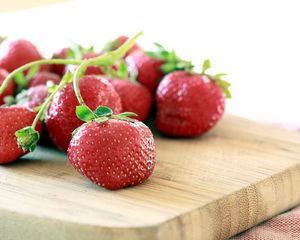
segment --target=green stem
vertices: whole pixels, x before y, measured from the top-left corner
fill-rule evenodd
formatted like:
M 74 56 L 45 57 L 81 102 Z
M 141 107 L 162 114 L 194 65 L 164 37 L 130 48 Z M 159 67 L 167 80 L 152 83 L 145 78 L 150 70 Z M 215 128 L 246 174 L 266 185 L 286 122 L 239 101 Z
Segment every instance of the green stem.
M 16 74 L 24 71 L 30 68 L 31 67 L 38 65 L 47 64 L 71 64 L 78 65 L 82 63 L 83 62 L 82 60 L 68 59 L 43 59 L 45 60 L 40 60 L 36 61 L 26 64 L 11 72 L 6 78 L 3 82 L 0 88 L 0 94 L 2 94 L 10 82 L 14 77 Z
M 113 65 L 117 60 L 121 59 L 134 44 L 138 37 L 142 35 L 142 32 L 137 33 L 133 38 L 127 40 L 124 44 L 114 51 L 108 52 L 98 57 L 93 58 L 86 60 L 80 64 L 78 68 L 76 69 L 73 80 L 73 84 L 75 93 L 78 100 L 80 104 L 86 106 L 86 105 L 81 95 L 79 87 L 79 79 L 81 75 L 81 73 L 85 70 L 87 66 L 93 65 L 102 66 L 104 67 Z
M 51 101 L 55 94 L 63 88 L 68 82 L 66 80 L 62 79 L 62 80 L 58 86 L 55 89 L 41 106 L 38 113 L 37 114 L 32 124 L 32 128 L 35 129 L 38 122 L 39 121 L 46 110 Z

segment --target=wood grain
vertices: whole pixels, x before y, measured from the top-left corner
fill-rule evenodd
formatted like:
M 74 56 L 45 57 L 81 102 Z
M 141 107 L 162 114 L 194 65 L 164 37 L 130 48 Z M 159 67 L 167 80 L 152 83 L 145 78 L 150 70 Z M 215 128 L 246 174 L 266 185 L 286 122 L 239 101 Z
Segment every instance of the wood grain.
M 226 116 L 214 130 L 202 137 L 190 139 L 180 139 L 156 138 L 158 161 L 157 167 L 152 178 L 144 184 L 136 187 L 113 192 L 102 189 L 83 178 L 67 163 L 65 154 L 41 148 L 36 152 L 27 156 L 13 164 L 0 167 L 0 240 L 41 240 L 100 240 L 170 240 L 226 239 L 300 203 L 300 134 L 279 129 L 272 126 L 253 122 L 232 116 Z

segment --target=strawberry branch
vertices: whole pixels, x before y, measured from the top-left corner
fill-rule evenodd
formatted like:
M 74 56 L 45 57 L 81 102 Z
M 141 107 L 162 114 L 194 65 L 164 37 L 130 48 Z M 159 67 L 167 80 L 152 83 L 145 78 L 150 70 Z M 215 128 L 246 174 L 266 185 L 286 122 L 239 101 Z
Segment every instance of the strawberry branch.
M 33 67 L 39 66 L 45 64 L 69 64 L 78 65 L 82 63 L 83 62 L 82 60 L 70 59 L 42 59 L 44 60 L 40 60 L 36 61 L 26 64 L 11 72 L 6 78 L 3 82 L 0 88 L 0 94 L 2 94 L 5 90 L 10 82 L 12 80 L 17 76 L 24 73 L 22 72 Z
M 130 50 L 139 36 L 143 34 L 140 32 L 133 37 L 134 38 L 129 39 L 122 45 L 117 49 L 113 51 L 109 52 L 106 53 L 98 57 L 93 58 L 86 60 L 83 61 L 76 70 L 74 76 L 73 80 L 74 90 L 77 98 L 80 104 L 80 105 L 85 106 L 88 108 L 85 103 L 81 95 L 79 87 L 79 79 L 84 71 L 88 66 L 93 65 L 104 67 L 112 66 L 116 61 L 120 59 L 125 55 L 128 50 Z M 92 112 L 92 110 L 89 111 Z

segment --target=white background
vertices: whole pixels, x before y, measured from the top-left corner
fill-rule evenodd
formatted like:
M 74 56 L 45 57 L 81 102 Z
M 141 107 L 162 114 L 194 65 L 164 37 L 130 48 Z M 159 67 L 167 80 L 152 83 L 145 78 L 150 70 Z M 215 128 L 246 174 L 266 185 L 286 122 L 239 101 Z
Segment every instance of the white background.
M 229 81 L 233 84 L 232 90 L 233 99 L 228 101 L 227 112 L 252 118 L 266 121 L 290 123 L 300 125 L 300 111 L 299 107 L 300 99 L 300 2 L 289 0 L 274 1 L 260 0 L 245 1 L 237 0 L 212 0 L 208 1 L 184 0 L 175 1 L 161 0 L 144 1 L 140 0 L 83 0 L 46 7 L 2 14 L 0 16 L 0 34 L 12 37 L 21 37 L 34 41 L 46 55 L 68 44 L 71 39 L 88 45 L 93 44 L 100 46 L 108 40 L 122 34 L 132 35 L 143 29 L 144 34 L 139 42 L 144 47 L 151 48 L 153 42 L 159 42 L 170 48 L 175 48 L 179 54 L 199 65 L 207 58 L 211 59 L 213 66 L 212 73 L 227 72 Z

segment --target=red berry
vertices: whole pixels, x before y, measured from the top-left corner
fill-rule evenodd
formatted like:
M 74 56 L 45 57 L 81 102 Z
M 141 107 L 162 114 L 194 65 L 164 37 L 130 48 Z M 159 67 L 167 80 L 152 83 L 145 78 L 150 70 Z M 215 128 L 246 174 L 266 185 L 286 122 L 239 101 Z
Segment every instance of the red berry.
M 15 137 L 15 132 L 23 128 L 31 125 L 37 113 L 32 112 L 27 108 L 19 106 L 11 106 L 9 107 L 0 107 L 0 132 L 1 130 L 0 139 L 0 164 L 4 164 L 9 163 L 14 161 L 27 153 L 22 150 L 23 149 L 18 147 L 17 140 L 16 135 Z M 41 133 L 41 128 L 42 126 L 40 121 L 37 126 L 37 128 Z
M 205 75 L 193 74 L 182 71 L 176 71 L 165 76 L 159 85 L 157 90 L 156 97 L 157 110 L 156 125 L 157 129 L 163 134 L 171 136 L 195 136 L 206 132 L 215 126 L 224 113 L 225 99 L 223 91 L 211 80 Z
M 83 123 L 82 121 L 77 118 L 75 112 L 76 108 L 79 104 L 74 92 L 73 85 L 70 83 L 55 95 L 50 105 L 45 119 L 47 128 L 50 136 L 54 143 L 61 149 L 67 151 L 68 146 L 71 139 L 72 132 Z M 94 111 L 100 105 L 109 107 L 116 113 L 120 113 L 122 109 L 121 101 L 119 96 L 111 84 L 107 80 L 102 77 L 93 75 L 89 75 L 80 79 L 79 84 L 82 97 L 88 106 Z
M 152 95 L 149 90 L 145 87 L 138 83 L 133 83 L 127 80 L 122 80 L 114 79 L 109 82 L 114 86 L 114 87 L 117 92 L 120 96 L 122 104 L 122 108 L 124 112 L 133 112 L 139 115 L 135 118 L 141 121 L 144 121 L 147 117 L 149 113 L 152 103 Z
M 4 97 L 9 96 L 14 96 L 16 86 L 15 85 L 14 81 L 10 81 L 10 82 L 4 91 L 0 96 L 0 105 L 4 104 Z M 5 70 L 0 68 L 0 86 L 1 86 L 4 80 L 8 75 L 8 72 Z
M 9 72 L 11 72 L 16 69 L 23 65 L 34 61 L 43 59 L 42 55 L 41 54 L 38 50 L 35 45 L 28 41 L 26 40 L 21 39 L 17 40 L 9 41 L 4 41 L 0 46 L 0 67 L 5 69 Z
M 132 122 L 112 119 L 100 124 L 96 122 L 91 122 L 83 125 L 71 141 L 68 151 L 68 156 L 69 160 L 76 170 L 88 178 L 94 183 L 111 190 L 118 189 L 139 184 L 145 181 L 152 174 L 155 164 L 155 149 L 153 135 L 147 126 L 138 121 Z
M 55 84 L 59 84 L 60 80 L 61 80 L 60 76 L 54 73 L 43 71 L 42 71 L 38 73 L 30 80 L 28 87 L 31 87 L 39 85 L 46 85 L 47 81 L 51 81 Z
M 128 66 L 129 71 L 133 71 L 136 70 L 138 74 L 136 79 L 151 91 L 151 93 L 154 93 L 156 89 L 159 82 L 164 75 L 160 68 L 164 62 L 164 61 L 160 60 L 147 56 L 144 51 L 139 50 L 141 51 L 135 51 L 129 55 L 127 56 L 125 60 Z

